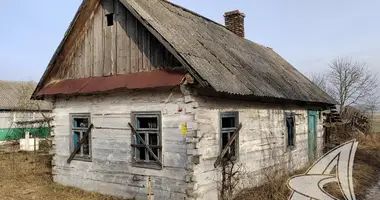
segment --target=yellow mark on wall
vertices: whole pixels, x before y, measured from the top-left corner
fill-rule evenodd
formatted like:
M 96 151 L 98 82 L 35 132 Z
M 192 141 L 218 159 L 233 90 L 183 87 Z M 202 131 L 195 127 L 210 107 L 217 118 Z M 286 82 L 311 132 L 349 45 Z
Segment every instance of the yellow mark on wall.
M 182 123 L 181 126 L 181 134 L 184 136 L 186 136 L 188 132 L 187 125 L 186 123 Z

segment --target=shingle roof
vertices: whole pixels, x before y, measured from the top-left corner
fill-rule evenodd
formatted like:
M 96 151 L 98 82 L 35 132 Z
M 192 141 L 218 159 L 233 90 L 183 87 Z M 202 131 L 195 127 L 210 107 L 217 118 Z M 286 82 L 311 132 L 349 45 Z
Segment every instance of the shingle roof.
M 241 95 L 253 95 L 263 97 L 270 97 L 304 101 L 309 102 L 316 102 L 334 104 L 337 102 L 324 92 L 301 73 L 275 52 L 271 49 L 238 36 L 228 30 L 224 26 L 165 0 L 151 0 L 147 1 L 137 0 L 120 0 L 131 12 L 140 16 L 147 26 L 151 27 L 167 41 L 193 69 L 217 91 Z
M 30 96 L 31 96 L 37 84 L 37 83 L 33 82 L 29 82 L 7 81 L 0 81 L 0 110 L 16 110 L 20 111 L 25 110 L 31 111 L 29 110 L 42 110 L 47 111 L 52 109 L 51 103 L 44 101 L 30 100 Z

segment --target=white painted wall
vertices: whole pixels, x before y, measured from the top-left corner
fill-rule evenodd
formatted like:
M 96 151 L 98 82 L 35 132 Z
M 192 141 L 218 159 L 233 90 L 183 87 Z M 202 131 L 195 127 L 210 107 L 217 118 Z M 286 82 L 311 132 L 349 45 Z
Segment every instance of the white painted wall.
M 262 169 L 272 166 L 276 163 L 282 162 L 287 170 L 294 170 L 304 166 L 308 161 L 308 134 L 307 109 L 294 106 L 293 107 L 282 105 L 268 105 L 238 101 L 196 97 L 196 101 L 198 105 L 195 118 L 198 124 L 197 136 L 202 138 L 197 146 L 197 152 L 200 156 L 200 164 L 195 166 L 194 177 L 196 181 L 196 192 L 197 199 L 202 200 L 217 199 L 218 191 L 218 187 L 217 182 L 220 181 L 220 171 L 216 170 L 213 165 L 221 150 L 219 145 L 220 135 L 220 112 L 235 111 L 239 111 L 239 120 L 242 124 L 242 128 L 239 136 L 239 163 L 243 164 L 243 170 L 246 174 L 242 182 L 241 187 L 251 187 L 259 185 L 263 181 L 265 181 Z M 285 122 L 284 111 L 291 111 L 296 113 L 296 128 L 295 149 L 291 151 L 286 149 L 285 144 Z M 322 142 L 323 128 L 322 123 L 318 122 L 317 131 L 318 152 L 320 153 L 322 149 Z
M 104 96 L 83 96 L 71 98 L 57 98 L 53 111 L 55 128 L 56 152 L 53 162 L 53 172 L 55 181 L 62 184 L 78 187 L 86 190 L 127 197 L 146 196 L 147 192 L 147 177 L 152 175 L 153 189 L 156 199 L 184 199 L 188 185 L 186 179 L 188 162 L 186 137 L 182 136 L 179 127 L 182 122 L 193 121 L 193 114 L 187 112 L 187 106 L 180 91 L 146 91 L 142 92 L 121 93 Z M 128 124 L 131 120 L 132 111 L 161 111 L 162 124 L 163 156 L 163 170 L 140 168 L 132 166 L 131 147 L 132 136 Z M 95 127 L 92 132 L 92 162 L 86 162 L 74 160 L 69 164 L 65 163 L 70 155 L 70 143 L 72 139 L 69 126 L 70 120 L 69 113 L 91 113 L 91 120 Z M 133 181 L 133 175 L 141 175 L 142 181 Z M 178 108 L 183 108 L 182 112 L 178 112 Z
M 0 114 L 0 128 L 9 128 L 11 127 L 12 117 L 13 113 L 12 113 L 8 111 L 1 111 Z
M 19 140 L 20 144 L 20 150 L 23 151 L 30 151 L 39 150 L 39 145 L 40 139 L 38 138 L 31 138 L 29 133 L 27 131 L 25 134 L 25 139 L 21 139 Z
M 14 128 L 17 126 L 12 122 L 15 121 L 24 121 L 39 120 L 44 119 L 43 115 L 41 113 L 37 112 L 24 112 L 4 111 L 0 111 L 0 128 Z M 50 113 L 45 113 L 44 112 L 45 116 L 50 116 Z
M 83 96 L 68 98 L 57 98 L 53 110 L 55 130 L 56 152 L 53 162 L 53 167 L 54 180 L 59 183 L 77 187 L 87 190 L 126 197 L 145 196 L 147 192 L 147 177 L 152 176 L 154 194 L 156 199 L 172 199 L 203 200 L 217 199 L 218 192 L 216 183 L 221 175 L 214 169 L 213 165 L 220 151 L 219 142 L 219 114 L 223 111 L 239 111 L 239 120 L 243 125 L 240 136 L 239 162 L 242 163 L 247 173 L 243 186 L 250 187 L 260 184 L 263 179 L 262 169 L 272 165 L 277 161 L 282 160 L 287 170 L 293 170 L 307 163 L 307 108 L 293 107 L 281 105 L 268 105 L 230 100 L 215 99 L 200 97 L 185 96 L 179 91 L 139 91 L 141 92 L 118 93 L 101 96 Z M 132 166 L 131 149 L 131 132 L 127 124 L 133 111 L 161 111 L 162 116 L 163 163 L 165 167 L 161 170 L 146 169 Z M 92 132 L 92 162 L 86 162 L 74 160 L 69 164 L 65 163 L 70 155 L 70 145 L 72 138 L 69 126 L 70 122 L 69 113 L 91 113 L 91 120 L 95 127 Z M 286 151 L 282 158 L 273 160 L 270 155 L 284 153 L 285 133 L 284 111 L 296 111 L 296 148 L 291 151 Z M 182 136 L 178 126 L 185 122 L 194 123 L 187 136 Z M 322 142 L 322 124 L 318 122 L 318 143 Z M 142 181 L 133 181 L 134 174 L 142 177 Z M 320 151 L 323 145 L 318 145 Z

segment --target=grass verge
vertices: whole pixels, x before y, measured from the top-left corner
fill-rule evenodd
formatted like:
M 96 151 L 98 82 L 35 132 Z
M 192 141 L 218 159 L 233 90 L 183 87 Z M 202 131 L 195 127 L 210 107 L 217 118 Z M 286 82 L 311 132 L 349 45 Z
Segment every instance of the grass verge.
M 121 198 L 106 196 L 96 193 L 87 192 L 71 187 L 67 187 L 56 184 L 52 181 L 51 172 L 51 156 L 24 152 L 10 153 L 0 152 L 0 170 L 2 174 L 0 177 L 0 194 L 2 195 L 1 199 L 10 200 L 19 200 L 17 199 L 27 200 L 31 199 L 36 200 L 42 199 L 57 200 L 118 200 Z

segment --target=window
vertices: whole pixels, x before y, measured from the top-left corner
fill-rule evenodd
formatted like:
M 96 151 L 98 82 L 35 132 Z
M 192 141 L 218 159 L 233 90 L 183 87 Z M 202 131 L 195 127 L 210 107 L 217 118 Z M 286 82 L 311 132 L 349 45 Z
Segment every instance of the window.
M 229 112 L 227 113 L 221 113 L 221 151 L 225 148 L 229 140 L 233 135 L 237 128 L 239 123 L 238 120 L 238 113 L 236 112 Z M 229 148 L 227 153 L 224 155 L 226 156 L 230 155 L 232 158 L 236 158 L 238 155 L 238 136 L 234 142 L 233 142 Z
M 133 123 L 135 129 L 138 135 L 133 134 L 133 144 L 132 146 L 134 150 L 134 156 L 133 156 L 135 164 L 139 166 L 146 167 L 161 168 L 161 157 L 162 152 L 161 133 L 161 127 L 160 112 L 137 112 L 132 114 L 134 122 Z M 153 154 L 149 152 L 148 148 L 152 150 Z M 147 147 L 144 145 L 143 140 L 147 145 Z
M 79 145 L 79 143 L 84 136 L 90 126 L 90 114 L 71 114 L 71 131 L 73 139 L 73 144 L 71 150 L 74 151 Z M 75 156 L 74 159 L 85 160 L 91 160 L 91 131 L 87 138 L 86 136 L 84 141 L 80 147 L 80 149 Z
M 114 23 L 113 18 L 114 14 L 112 13 L 108 14 L 106 14 L 107 24 L 107 26 L 112 26 Z
M 286 140 L 287 147 L 294 147 L 295 141 L 295 113 L 293 112 L 286 112 L 285 115 L 286 130 L 287 134 L 287 142 Z

